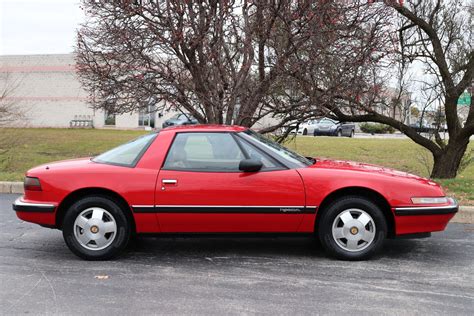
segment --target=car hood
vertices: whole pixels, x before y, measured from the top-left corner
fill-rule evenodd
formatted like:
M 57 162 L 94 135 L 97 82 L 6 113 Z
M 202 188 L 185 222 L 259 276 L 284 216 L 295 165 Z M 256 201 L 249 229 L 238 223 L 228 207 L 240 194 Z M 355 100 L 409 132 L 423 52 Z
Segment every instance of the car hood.
M 397 170 L 376 165 L 351 161 L 337 160 L 333 160 L 322 158 L 316 158 L 316 163 L 310 167 L 313 168 L 331 169 L 338 170 L 346 170 L 360 172 L 364 172 L 386 176 L 409 179 L 416 180 L 428 184 L 433 185 L 437 185 L 436 183 L 426 178 L 425 178 L 405 172 Z

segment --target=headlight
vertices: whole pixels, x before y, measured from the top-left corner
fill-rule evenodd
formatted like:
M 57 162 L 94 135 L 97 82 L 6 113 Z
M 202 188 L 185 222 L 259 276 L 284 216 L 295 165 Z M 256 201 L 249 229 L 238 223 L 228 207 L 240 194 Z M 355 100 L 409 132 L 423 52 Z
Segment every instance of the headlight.
M 411 200 L 413 204 L 445 204 L 449 202 L 449 199 L 446 197 L 412 197 Z

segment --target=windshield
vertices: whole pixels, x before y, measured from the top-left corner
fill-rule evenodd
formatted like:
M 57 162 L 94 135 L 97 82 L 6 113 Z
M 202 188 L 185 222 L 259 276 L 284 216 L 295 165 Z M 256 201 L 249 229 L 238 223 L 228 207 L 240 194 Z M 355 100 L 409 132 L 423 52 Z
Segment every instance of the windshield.
M 262 135 L 251 130 L 247 130 L 241 133 L 248 135 L 255 141 L 257 142 L 267 149 L 276 154 L 285 160 L 290 162 L 295 165 L 299 167 L 304 167 L 312 165 L 314 162 L 302 156 L 301 155 L 290 150 L 276 142 L 273 141 L 263 136 Z
M 189 119 L 190 120 L 194 118 L 192 116 L 188 114 L 179 113 L 170 118 L 172 119 L 181 120 L 187 120 Z
M 336 124 L 335 121 L 328 119 L 321 119 L 319 122 L 320 125 L 334 125 Z
M 92 159 L 94 162 L 110 164 L 122 166 L 133 167 L 136 165 L 141 157 L 148 148 L 158 133 L 153 133 L 142 136 L 108 151 Z

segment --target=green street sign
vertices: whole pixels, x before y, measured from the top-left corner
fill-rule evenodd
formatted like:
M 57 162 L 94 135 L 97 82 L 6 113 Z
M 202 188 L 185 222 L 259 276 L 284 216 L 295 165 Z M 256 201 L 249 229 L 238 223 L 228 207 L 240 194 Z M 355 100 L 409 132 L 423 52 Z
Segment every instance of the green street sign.
M 459 98 L 457 104 L 459 106 L 470 106 L 471 104 L 471 96 L 468 92 L 464 92 Z

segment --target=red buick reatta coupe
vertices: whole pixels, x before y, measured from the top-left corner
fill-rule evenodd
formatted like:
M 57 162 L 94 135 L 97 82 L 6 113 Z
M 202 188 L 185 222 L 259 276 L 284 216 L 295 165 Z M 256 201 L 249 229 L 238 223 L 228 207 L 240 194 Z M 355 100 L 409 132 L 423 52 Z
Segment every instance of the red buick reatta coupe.
M 379 250 L 386 238 L 405 237 L 426 237 L 435 231 L 442 231 L 458 209 L 457 201 L 446 196 L 441 187 L 433 181 L 403 172 L 367 164 L 304 157 L 246 128 L 237 126 L 196 125 L 169 128 L 143 136 L 93 158 L 76 159 L 51 163 L 31 169 L 26 174 L 24 185 L 25 195 L 14 202 L 13 208 L 20 219 L 48 227 L 61 229 L 66 243 L 73 253 L 87 260 L 100 260 L 114 257 L 125 248 L 130 238 L 138 234 L 157 234 L 161 235 L 197 233 L 243 233 L 316 234 L 329 255 L 346 260 L 358 260 L 367 259 Z

